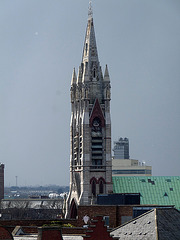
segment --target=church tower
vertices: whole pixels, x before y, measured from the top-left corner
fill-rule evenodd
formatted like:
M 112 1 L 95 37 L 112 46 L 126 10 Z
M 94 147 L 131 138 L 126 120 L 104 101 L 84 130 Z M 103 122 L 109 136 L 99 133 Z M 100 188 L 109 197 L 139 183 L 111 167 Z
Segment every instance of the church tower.
M 106 64 L 104 76 L 102 72 L 98 57 L 94 27 L 92 9 L 90 1 L 88 16 L 88 22 L 86 32 L 81 64 L 80 64 L 77 76 L 75 69 L 73 71 L 71 85 L 71 112 L 70 135 L 70 185 L 70 189 L 67 201 L 67 217 L 75 218 L 77 213 L 77 206 L 94 204 L 98 194 L 112 193 L 112 171 L 111 148 L 111 130 L 110 107 L 110 102 L 111 98 L 110 91 L 111 88 L 109 75 L 107 66 Z

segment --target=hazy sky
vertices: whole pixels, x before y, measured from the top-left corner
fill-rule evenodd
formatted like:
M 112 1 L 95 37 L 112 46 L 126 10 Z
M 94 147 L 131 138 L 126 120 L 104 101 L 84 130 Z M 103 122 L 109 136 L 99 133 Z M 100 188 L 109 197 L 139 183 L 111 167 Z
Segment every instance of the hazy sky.
M 5 186 L 16 185 L 15 176 L 18 176 L 18 185 L 37 185 L 54 184 L 69 185 L 70 119 L 70 85 L 73 67 L 77 70 L 80 65 L 87 21 L 88 5 L 89 0 L 0 0 L 0 162 L 5 163 Z M 94 20 L 97 44 L 100 63 L 104 72 L 105 64 L 108 64 L 112 89 L 111 113 L 112 121 L 112 142 L 121 137 L 128 137 L 130 142 L 130 157 L 145 162 L 153 167 L 153 175 L 180 175 L 180 0 L 93 0 Z

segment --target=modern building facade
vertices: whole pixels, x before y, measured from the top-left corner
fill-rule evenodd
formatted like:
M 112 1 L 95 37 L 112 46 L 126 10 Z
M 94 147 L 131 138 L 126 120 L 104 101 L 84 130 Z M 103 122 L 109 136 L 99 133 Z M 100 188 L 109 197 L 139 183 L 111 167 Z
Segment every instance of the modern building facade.
M 152 174 L 152 166 L 146 166 L 145 162 L 140 163 L 142 162 L 139 161 L 134 159 L 112 159 L 112 175 L 115 176 L 151 176 Z
M 111 86 L 107 65 L 106 66 L 104 76 L 103 75 L 99 61 L 95 35 L 93 18 L 91 5 L 90 3 L 88 15 L 88 22 L 86 32 L 81 64 L 77 76 L 74 68 L 71 84 L 71 113 L 70 136 L 71 145 L 70 146 L 70 189 L 67 201 L 67 217 L 76 217 L 77 207 L 79 205 L 87 205 L 92 204 L 96 199 L 97 194 L 109 193 L 112 192 L 112 168 L 111 145 L 111 130 L 110 107 L 110 102 L 111 98 L 110 93 Z
M 4 164 L 0 163 L 0 200 L 4 198 Z
M 129 159 L 129 142 L 128 138 L 124 138 L 123 140 L 122 136 L 120 139 L 119 137 L 119 140 L 114 142 L 114 149 L 113 147 L 114 155 L 114 159 Z
M 112 175 L 115 176 L 151 176 L 152 174 L 152 167 L 150 166 L 146 166 L 145 162 L 141 162 L 137 160 L 129 158 L 129 139 L 127 138 L 122 138 L 122 137 L 118 139 L 120 140 L 114 142 L 114 146 L 113 151 L 114 151 L 114 155 L 112 159 Z

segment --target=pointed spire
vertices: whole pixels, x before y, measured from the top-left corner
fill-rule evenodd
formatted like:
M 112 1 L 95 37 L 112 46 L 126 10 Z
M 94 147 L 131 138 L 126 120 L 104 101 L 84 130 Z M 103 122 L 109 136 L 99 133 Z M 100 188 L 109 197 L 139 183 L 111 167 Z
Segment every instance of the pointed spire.
M 92 1 L 90 0 L 89 2 L 88 15 L 88 19 L 92 19 L 93 17 L 92 3 Z
M 110 79 L 108 70 L 107 63 L 106 65 L 104 77 L 104 81 L 106 82 L 110 82 Z
M 82 59 L 82 63 L 85 67 L 86 71 L 83 75 L 82 83 L 83 82 L 88 81 L 92 81 L 92 78 L 94 78 L 94 80 L 102 80 L 100 70 L 100 66 L 98 58 L 98 53 L 96 43 L 95 33 L 93 19 L 92 3 L 90 0 L 89 4 L 88 17 L 88 22 L 86 32 L 84 45 Z
M 71 85 L 77 84 L 76 83 L 77 79 L 75 69 L 74 67 L 72 76 Z

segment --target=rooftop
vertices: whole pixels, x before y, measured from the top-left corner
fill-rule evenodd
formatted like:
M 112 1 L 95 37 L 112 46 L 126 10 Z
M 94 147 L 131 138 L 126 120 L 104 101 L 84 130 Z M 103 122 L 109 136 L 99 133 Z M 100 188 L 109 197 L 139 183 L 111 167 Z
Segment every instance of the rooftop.
M 25 235 L 21 236 L 14 236 L 14 240 L 37 240 L 38 236 L 39 235 Z M 83 240 L 83 237 L 82 236 L 68 235 L 70 236 L 66 235 L 63 235 L 63 240 Z
M 155 204 L 158 205 L 173 205 L 178 209 L 180 209 L 180 176 L 145 176 L 139 177 L 141 176 L 123 177 L 119 176 L 117 177 L 113 177 L 113 189 L 114 193 L 140 193 L 140 204 L 149 205 Z
M 143 239 L 156 239 L 160 240 L 169 239 L 180 239 L 180 227 L 179 229 L 180 221 L 180 212 L 177 210 L 173 208 L 169 208 L 165 209 L 154 209 L 146 213 L 115 229 L 111 232 L 112 235 L 123 239 L 138 239 L 136 240 Z

